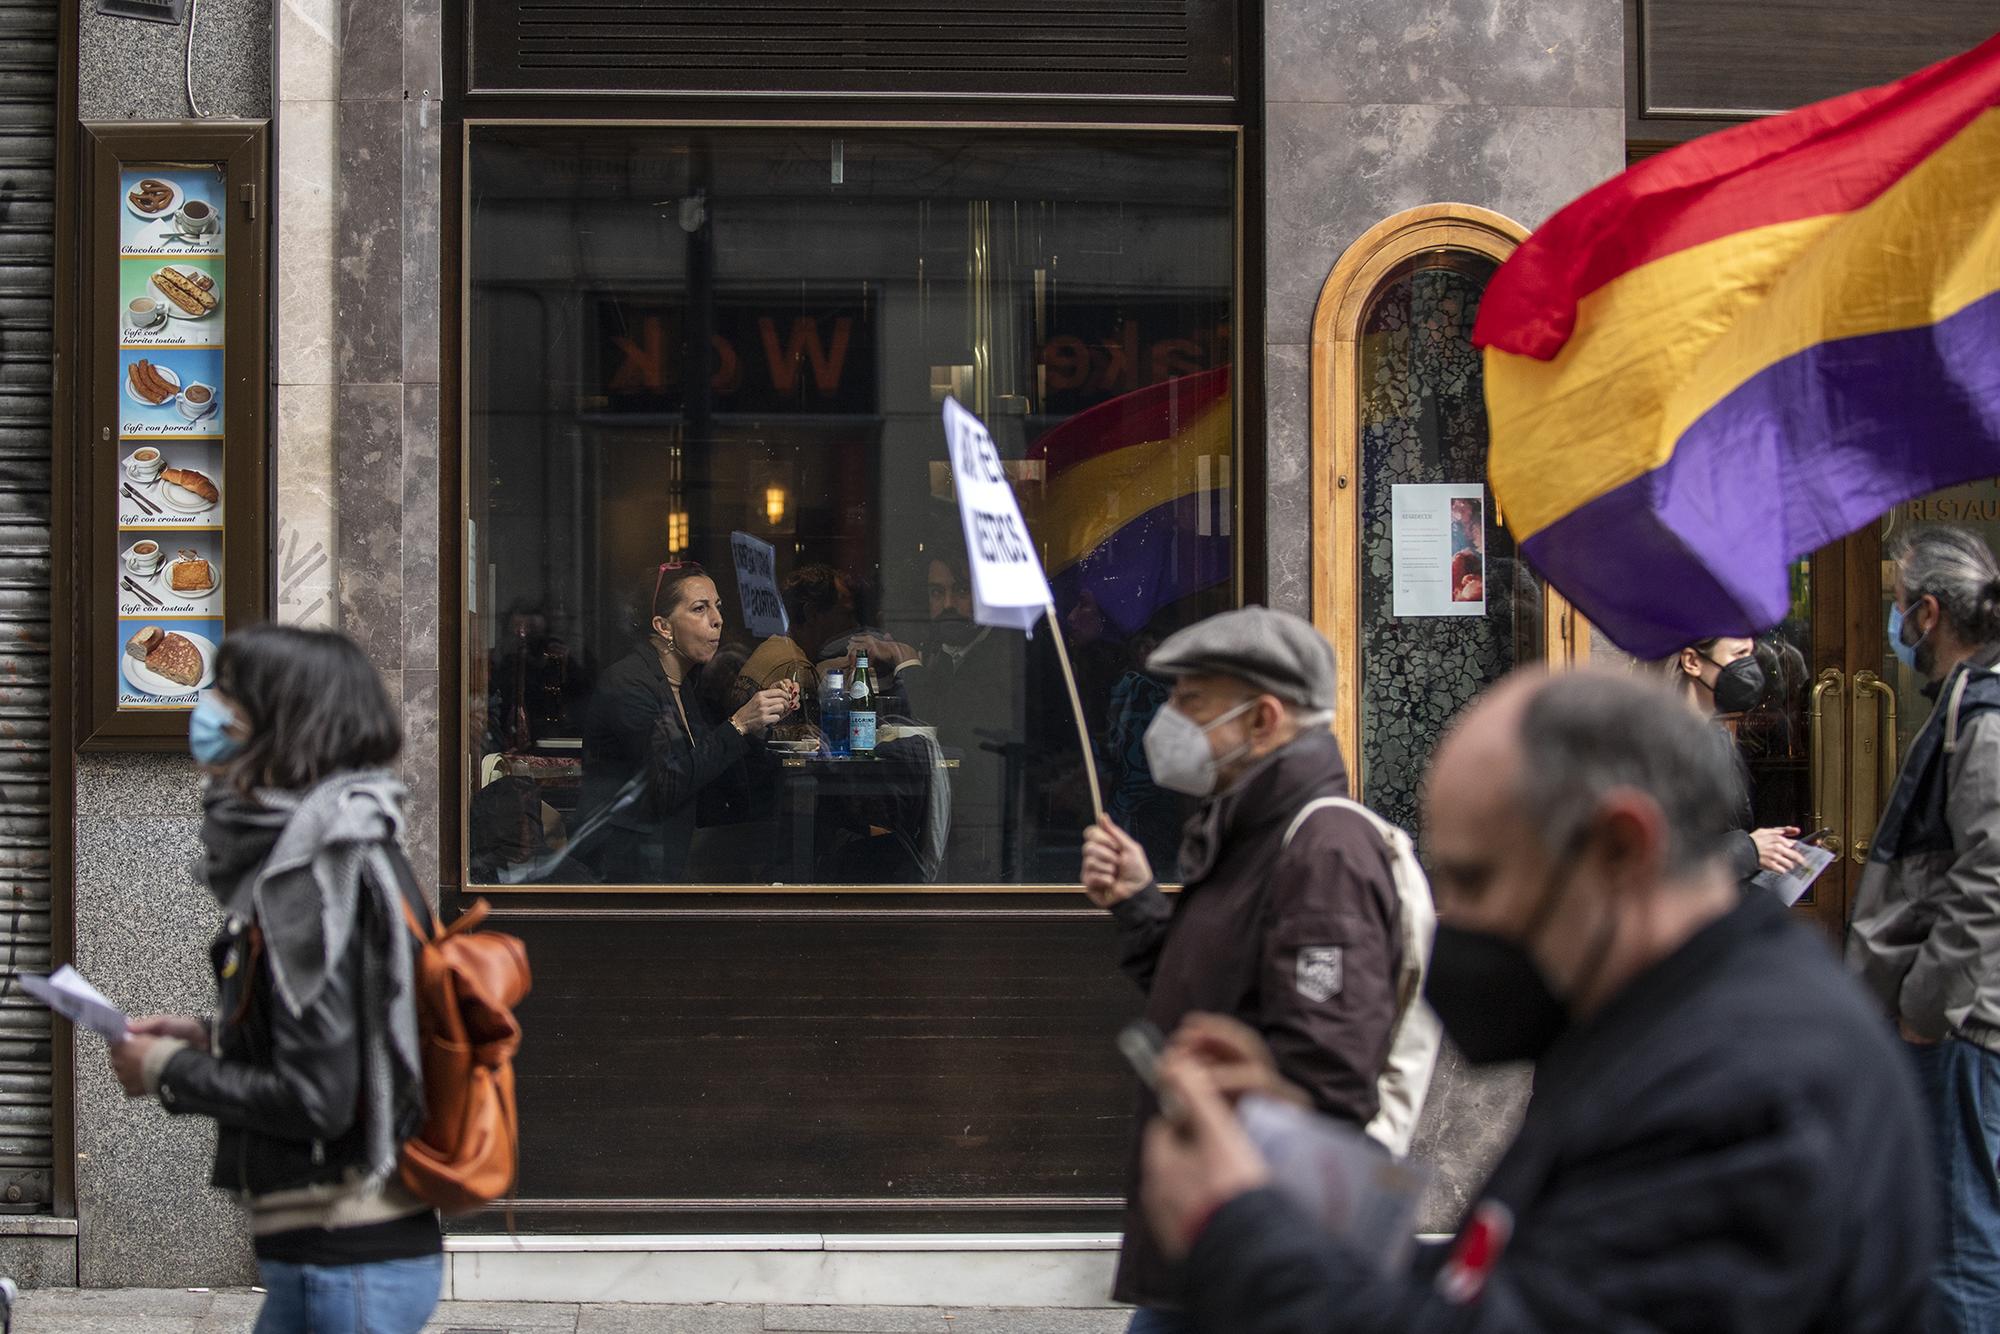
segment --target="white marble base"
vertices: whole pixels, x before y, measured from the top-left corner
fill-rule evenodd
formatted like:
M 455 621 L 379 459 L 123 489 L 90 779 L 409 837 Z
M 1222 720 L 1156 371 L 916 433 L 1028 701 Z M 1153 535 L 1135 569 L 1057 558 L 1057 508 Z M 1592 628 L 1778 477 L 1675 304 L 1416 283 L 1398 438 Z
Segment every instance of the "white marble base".
M 984 1307 L 1101 1307 L 1107 1303 L 1118 1244 L 1116 1236 L 1063 1234 L 849 1235 L 787 1234 L 748 1236 L 463 1236 L 447 1238 L 447 1298 L 459 1301 L 526 1301 L 591 1303 L 754 1304 Z

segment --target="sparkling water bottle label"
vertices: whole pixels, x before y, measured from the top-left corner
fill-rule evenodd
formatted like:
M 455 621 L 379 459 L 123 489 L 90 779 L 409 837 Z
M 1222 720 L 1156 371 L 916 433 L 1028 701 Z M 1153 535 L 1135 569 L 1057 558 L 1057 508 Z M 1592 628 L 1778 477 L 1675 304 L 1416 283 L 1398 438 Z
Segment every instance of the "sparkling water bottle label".
M 876 745 L 876 714 L 872 711 L 855 711 L 850 714 L 849 723 L 850 748 L 855 752 L 872 751 Z

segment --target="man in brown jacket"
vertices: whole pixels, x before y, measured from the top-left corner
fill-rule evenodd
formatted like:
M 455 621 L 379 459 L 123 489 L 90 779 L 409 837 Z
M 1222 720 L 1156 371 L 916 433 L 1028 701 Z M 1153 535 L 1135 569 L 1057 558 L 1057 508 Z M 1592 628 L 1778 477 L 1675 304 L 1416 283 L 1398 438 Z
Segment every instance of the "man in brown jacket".
M 1322 808 L 1292 829 L 1301 810 L 1316 799 L 1347 795 L 1347 777 L 1338 744 L 1327 728 L 1334 702 L 1335 666 L 1331 646 L 1307 621 L 1254 605 L 1213 617 L 1174 634 L 1150 656 L 1146 669 L 1173 681 L 1171 698 L 1145 734 L 1145 749 L 1155 783 L 1205 799 L 1186 827 L 1177 872 L 1183 890 L 1171 898 L 1161 891 L 1142 847 L 1106 817 L 1085 833 L 1081 883 L 1093 902 L 1110 910 L 1118 924 L 1122 967 L 1146 993 L 1145 1017 L 1169 1034 L 1196 1011 L 1229 1016 L 1257 1030 L 1276 1057 L 1279 1072 L 1316 1110 L 1363 1127 L 1378 1111 L 1377 1086 L 1398 1016 L 1399 908 L 1388 849 L 1363 814 Z M 1128 1182 L 1124 1244 L 1113 1296 L 1138 1305 L 1130 1334 L 1173 1334 L 1182 1329 L 1180 1272 L 1156 1247 L 1139 1208 L 1136 1132 Z M 1157 1107 L 1144 1092 L 1135 1126 L 1143 1127 Z

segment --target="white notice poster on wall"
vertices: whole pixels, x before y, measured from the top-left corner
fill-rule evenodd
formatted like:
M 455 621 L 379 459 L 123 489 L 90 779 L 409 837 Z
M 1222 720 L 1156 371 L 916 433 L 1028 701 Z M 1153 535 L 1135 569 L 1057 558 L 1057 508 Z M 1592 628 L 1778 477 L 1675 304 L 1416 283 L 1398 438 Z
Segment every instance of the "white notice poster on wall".
M 1391 487 L 1392 607 L 1394 617 L 1477 616 L 1485 613 L 1485 487 L 1479 483 L 1395 485 Z
M 731 533 L 731 547 L 746 628 L 751 634 L 763 637 L 787 634 L 790 627 L 776 578 L 776 553 L 772 545 L 742 531 Z

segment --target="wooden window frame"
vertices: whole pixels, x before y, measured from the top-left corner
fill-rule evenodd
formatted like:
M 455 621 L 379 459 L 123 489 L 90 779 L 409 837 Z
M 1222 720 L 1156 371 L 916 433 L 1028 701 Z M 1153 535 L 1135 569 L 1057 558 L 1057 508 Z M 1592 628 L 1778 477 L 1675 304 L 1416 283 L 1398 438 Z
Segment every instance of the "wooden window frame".
M 116 586 L 119 419 L 119 238 L 123 212 L 119 172 L 126 163 L 178 163 L 219 166 L 226 172 L 228 236 L 225 258 L 223 446 L 223 581 L 217 614 L 230 627 L 267 619 L 270 612 L 268 181 L 270 150 L 268 121 L 81 125 L 75 203 L 75 298 L 58 309 L 58 322 L 72 350 L 73 375 L 67 382 L 72 419 L 57 443 L 65 457 L 53 531 L 70 534 L 70 550 L 57 554 L 58 580 L 68 584 L 60 604 L 74 623 L 68 678 L 75 715 L 74 744 L 79 751 L 176 750 L 186 746 L 187 710 L 132 711 L 118 708 L 119 643 Z
M 1361 321 L 1384 280 L 1408 259 L 1448 249 L 1504 262 L 1528 236 L 1528 228 L 1505 215 L 1474 205 L 1442 202 L 1406 210 L 1375 224 L 1346 250 L 1322 286 L 1312 324 L 1310 373 L 1311 407 L 1312 619 L 1335 647 L 1340 664 L 1334 731 L 1351 762 L 1352 782 L 1359 796 L 1367 778 L 1359 760 L 1362 675 L 1360 668 L 1359 390 L 1358 359 Z M 1583 621 L 1552 587 L 1544 599 L 1543 650 L 1547 661 L 1571 666 L 1588 658 L 1590 639 Z

